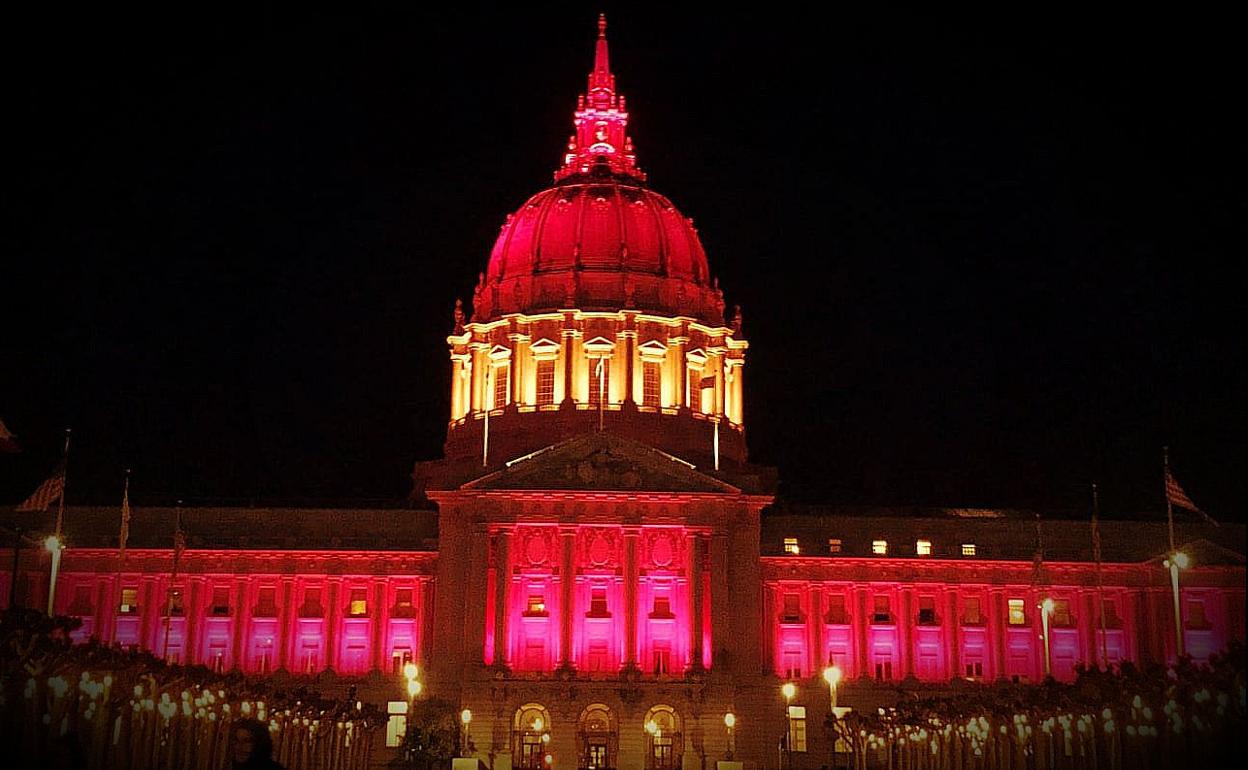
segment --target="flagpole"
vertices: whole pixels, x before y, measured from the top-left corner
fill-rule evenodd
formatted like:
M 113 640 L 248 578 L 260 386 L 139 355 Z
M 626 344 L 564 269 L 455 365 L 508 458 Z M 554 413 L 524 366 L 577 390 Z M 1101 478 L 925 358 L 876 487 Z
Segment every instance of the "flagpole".
M 1102 558 L 1101 539 L 1099 527 L 1099 496 L 1097 484 L 1092 482 L 1092 499 L 1093 505 L 1092 520 L 1093 553 L 1095 564 L 1099 606 L 1101 639 L 1100 641 L 1101 659 L 1107 670 L 1110 664 L 1108 658 L 1104 587 L 1102 569 Z
M 168 650 L 173 602 L 174 583 L 177 577 L 178 563 L 180 555 L 180 543 L 182 538 L 181 525 L 181 500 L 177 500 L 175 511 L 175 524 L 174 545 L 171 571 L 170 584 L 167 589 L 167 597 L 163 647 L 162 652 L 162 658 L 168 663 Z
M 61 471 L 62 478 L 61 491 L 58 500 L 58 507 L 54 533 L 57 539 L 60 541 L 63 529 L 64 505 L 67 481 L 68 456 L 70 445 L 71 429 L 67 428 L 65 431 L 65 438 Z
M 1163 446 L 1163 490 L 1166 499 L 1169 545 L 1169 550 L 1172 557 L 1176 549 L 1173 512 L 1173 508 L 1169 491 L 1169 483 L 1170 475 L 1168 463 L 1168 446 Z

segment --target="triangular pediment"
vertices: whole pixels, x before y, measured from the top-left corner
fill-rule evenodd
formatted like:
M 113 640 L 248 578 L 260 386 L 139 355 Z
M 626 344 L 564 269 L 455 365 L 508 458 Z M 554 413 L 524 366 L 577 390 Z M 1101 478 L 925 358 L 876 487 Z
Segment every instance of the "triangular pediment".
M 698 470 L 692 464 L 642 443 L 606 431 L 579 436 L 511 461 L 503 469 L 464 484 L 461 489 L 494 490 L 568 490 L 642 492 L 670 492 L 728 494 L 740 493 L 739 488 Z
M 548 338 L 541 338 L 530 345 L 530 351 L 536 355 L 547 354 L 552 355 L 557 354 L 560 348 L 559 344 Z

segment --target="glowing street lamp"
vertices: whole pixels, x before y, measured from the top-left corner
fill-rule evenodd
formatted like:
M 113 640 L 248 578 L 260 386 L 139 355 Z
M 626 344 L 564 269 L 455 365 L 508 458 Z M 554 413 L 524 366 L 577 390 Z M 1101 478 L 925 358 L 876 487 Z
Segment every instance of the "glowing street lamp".
M 468 750 L 468 732 L 469 726 L 472 720 L 472 713 L 470 709 L 464 708 L 460 714 L 460 722 L 462 727 L 461 736 L 461 755 L 465 755 Z
M 54 605 L 60 561 L 64 545 L 56 534 L 48 536 L 44 542 L 44 546 L 51 556 L 50 582 L 49 589 L 47 613 L 50 618 L 54 612 Z
M 734 713 L 729 712 L 724 715 L 724 722 L 727 732 L 728 745 L 727 754 L 727 760 L 732 762 L 735 749 L 735 741 L 734 730 L 736 723 L 736 717 Z
M 414 704 L 416 699 L 423 690 L 423 686 L 418 678 L 419 670 L 417 666 L 414 662 L 408 662 L 403 667 L 403 674 L 406 681 L 406 690 L 408 697 L 407 730 L 407 735 L 409 739 L 412 733 L 414 714 Z
M 837 710 L 837 695 L 838 685 L 842 678 L 842 673 L 838 666 L 832 665 L 824 669 L 823 673 L 823 677 L 828 684 L 830 689 L 830 705 L 832 713 L 835 714 Z
M 1181 551 L 1176 551 L 1171 557 L 1163 561 L 1163 566 L 1169 570 L 1170 574 L 1174 608 L 1176 651 L 1177 656 L 1182 656 L 1184 652 L 1184 644 L 1182 628 L 1181 603 L 1179 581 L 1179 570 L 1187 568 L 1190 564 L 1190 559 L 1187 554 Z
M 792 731 L 791 702 L 796 695 L 797 689 L 793 682 L 787 682 L 781 687 L 781 691 L 786 700 L 785 717 L 786 723 L 785 752 L 787 759 L 787 765 L 792 768 L 793 759 L 792 742 Z
M 1042 628 L 1044 652 L 1044 673 L 1046 677 L 1051 676 L 1051 659 L 1049 629 L 1050 623 L 1049 618 L 1054 609 L 1055 605 L 1054 601 L 1050 598 L 1045 598 L 1040 606 L 1042 613 Z

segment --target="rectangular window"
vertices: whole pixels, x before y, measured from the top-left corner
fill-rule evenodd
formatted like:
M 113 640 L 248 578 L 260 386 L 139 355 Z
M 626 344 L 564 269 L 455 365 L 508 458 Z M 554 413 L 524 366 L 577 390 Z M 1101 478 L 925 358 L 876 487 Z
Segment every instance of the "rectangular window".
M 642 367 L 643 373 L 643 405 L 657 407 L 661 405 L 661 363 L 656 361 L 643 361 Z
M 1115 599 L 1105 599 L 1103 602 L 1103 608 L 1104 624 L 1107 629 L 1116 629 L 1121 627 L 1121 619 L 1117 612 L 1117 605 Z
M 886 555 L 888 551 L 888 544 L 886 540 L 873 540 L 872 545 L 872 552 L 876 555 Z
M 395 604 L 391 612 L 392 617 L 399 618 L 412 618 L 415 614 L 413 600 L 413 590 L 410 588 L 401 588 L 396 590 L 395 597 Z
M 935 598 L 930 596 L 921 596 L 919 599 L 918 624 L 923 625 L 937 625 L 937 618 L 935 604 Z
M 784 650 L 783 653 L 784 668 L 783 672 L 785 677 L 789 679 L 803 679 L 802 662 L 802 654 L 800 650 Z
M 800 546 L 797 538 L 793 537 L 785 537 L 783 543 L 783 547 L 784 553 L 794 555 L 800 554 Z
M 275 599 L 276 589 L 272 587 L 262 587 L 259 591 L 254 616 L 259 617 L 277 617 L 277 612 L 276 603 Z
M 318 587 L 308 587 L 304 593 L 304 601 L 299 610 L 299 616 L 304 618 L 319 617 L 324 617 L 324 612 L 321 602 L 321 589 Z
M 305 646 L 302 652 L 301 659 L 302 668 L 304 672 L 310 674 L 318 672 L 319 668 L 319 648 L 315 646 Z
M 230 615 L 229 593 L 229 587 L 213 587 L 210 614 L 214 616 L 226 616 Z
M 605 639 L 590 639 L 588 647 L 588 664 L 590 672 L 604 672 L 607 668 L 607 644 Z
M 961 546 L 961 555 L 965 557 L 971 557 L 976 556 L 976 545 L 973 543 L 963 543 Z
M 932 552 L 932 545 L 930 540 L 922 539 L 916 540 L 916 554 L 919 556 L 930 556 Z
M 967 663 L 965 667 L 966 673 L 966 678 L 975 680 L 982 679 L 983 675 L 983 666 L 982 662 L 975 662 L 971 663 Z
M 137 614 L 139 610 L 137 603 L 138 592 L 137 588 L 123 588 L 121 591 L 121 599 L 118 610 L 119 614 Z
M 1186 628 L 1195 630 L 1208 629 L 1210 625 L 1207 618 L 1205 605 L 1204 601 L 1198 600 L 1189 600 L 1186 605 L 1187 610 L 1184 624 Z
M 800 607 L 800 596 L 797 594 L 785 594 L 783 597 L 783 609 L 781 617 L 781 622 L 795 623 L 803 621 L 803 614 Z
M 872 619 L 872 623 L 892 623 L 890 604 L 890 597 L 886 595 L 876 595 L 874 598 L 874 609 Z
M 828 551 L 832 554 L 842 553 L 843 547 L 842 539 L 838 538 L 828 539 Z
M 588 391 L 589 395 L 588 402 L 593 405 L 598 406 L 601 397 L 608 400 L 610 383 L 610 359 L 604 357 L 600 358 L 589 359 L 588 376 Z
M 1008 625 L 1026 625 L 1027 622 L 1025 610 L 1025 603 L 1023 599 L 1008 599 Z
M 349 615 L 355 617 L 365 616 L 368 612 L 368 604 L 366 596 L 367 590 L 363 588 L 353 588 L 350 592 L 350 596 L 348 610 Z
M 666 640 L 656 640 L 652 649 L 653 665 L 653 673 L 656 675 L 666 675 L 671 673 L 671 658 L 670 643 Z
M 1058 627 L 1068 627 L 1073 625 L 1073 621 L 1070 609 L 1070 604 L 1069 600 L 1063 599 L 1054 600 L 1053 620 L 1053 624 Z
M 407 717 L 408 703 L 404 701 L 389 701 L 387 707 L 386 748 L 396 748 L 402 746 L 407 733 Z
M 503 364 L 493 368 L 493 386 L 492 403 L 491 408 L 496 409 L 500 409 L 506 406 L 509 402 L 509 376 L 510 368 L 509 364 Z
M 162 607 L 162 615 L 170 615 L 173 617 L 180 617 L 184 615 L 184 609 L 183 594 L 180 588 L 173 588 L 170 593 L 167 600 L 166 607 Z
M 544 600 L 544 596 L 539 594 L 530 594 L 528 597 L 525 614 L 531 616 L 542 616 L 547 614 L 546 606 Z
M 670 597 L 664 595 L 654 596 L 653 608 L 651 615 L 652 618 L 670 618 L 674 617 L 671 608 Z
M 981 625 L 983 622 L 979 597 L 968 597 L 964 599 L 963 624 L 968 625 Z
M 404 666 L 408 663 L 415 661 L 410 647 L 395 647 L 392 651 L 392 673 L 396 675 L 403 673 Z
M 789 728 L 789 739 L 791 743 L 791 751 L 798 753 L 803 753 L 807 751 L 806 719 L 806 711 L 804 706 L 788 706 Z
M 71 616 L 86 616 L 92 614 L 91 592 L 91 585 L 80 585 L 74 587 L 73 597 L 68 612 Z
M 846 601 L 844 595 L 831 595 L 827 597 L 828 601 L 828 609 L 826 622 L 830 624 L 847 624 L 849 621 L 846 610 Z
M 606 588 L 593 588 L 591 591 L 590 607 L 588 615 L 592 617 L 610 617 L 607 607 Z
M 549 406 L 554 404 L 555 360 L 551 359 L 545 359 L 536 361 L 536 403 L 540 406 Z
M 877 681 L 892 681 L 892 660 L 885 660 L 875 662 L 875 677 Z

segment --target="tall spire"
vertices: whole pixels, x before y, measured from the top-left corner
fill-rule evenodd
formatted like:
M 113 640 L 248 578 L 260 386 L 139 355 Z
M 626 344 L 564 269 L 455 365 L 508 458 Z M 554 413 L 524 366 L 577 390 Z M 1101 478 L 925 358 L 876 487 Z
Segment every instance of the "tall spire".
M 610 68 L 605 13 L 599 16 L 593 71 L 589 73 L 587 93 L 579 97 L 574 115 L 575 133 L 569 138 L 562 167 L 555 173 L 555 179 L 560 180 L 574 175 L 587 173 L 604 165 L 612 173 L 644 181 L 646 176 L 636 165 L 636 160 L 631 141 L 626 132 L 628 119 L 624 97 L 616 94 L 614 76 Z

